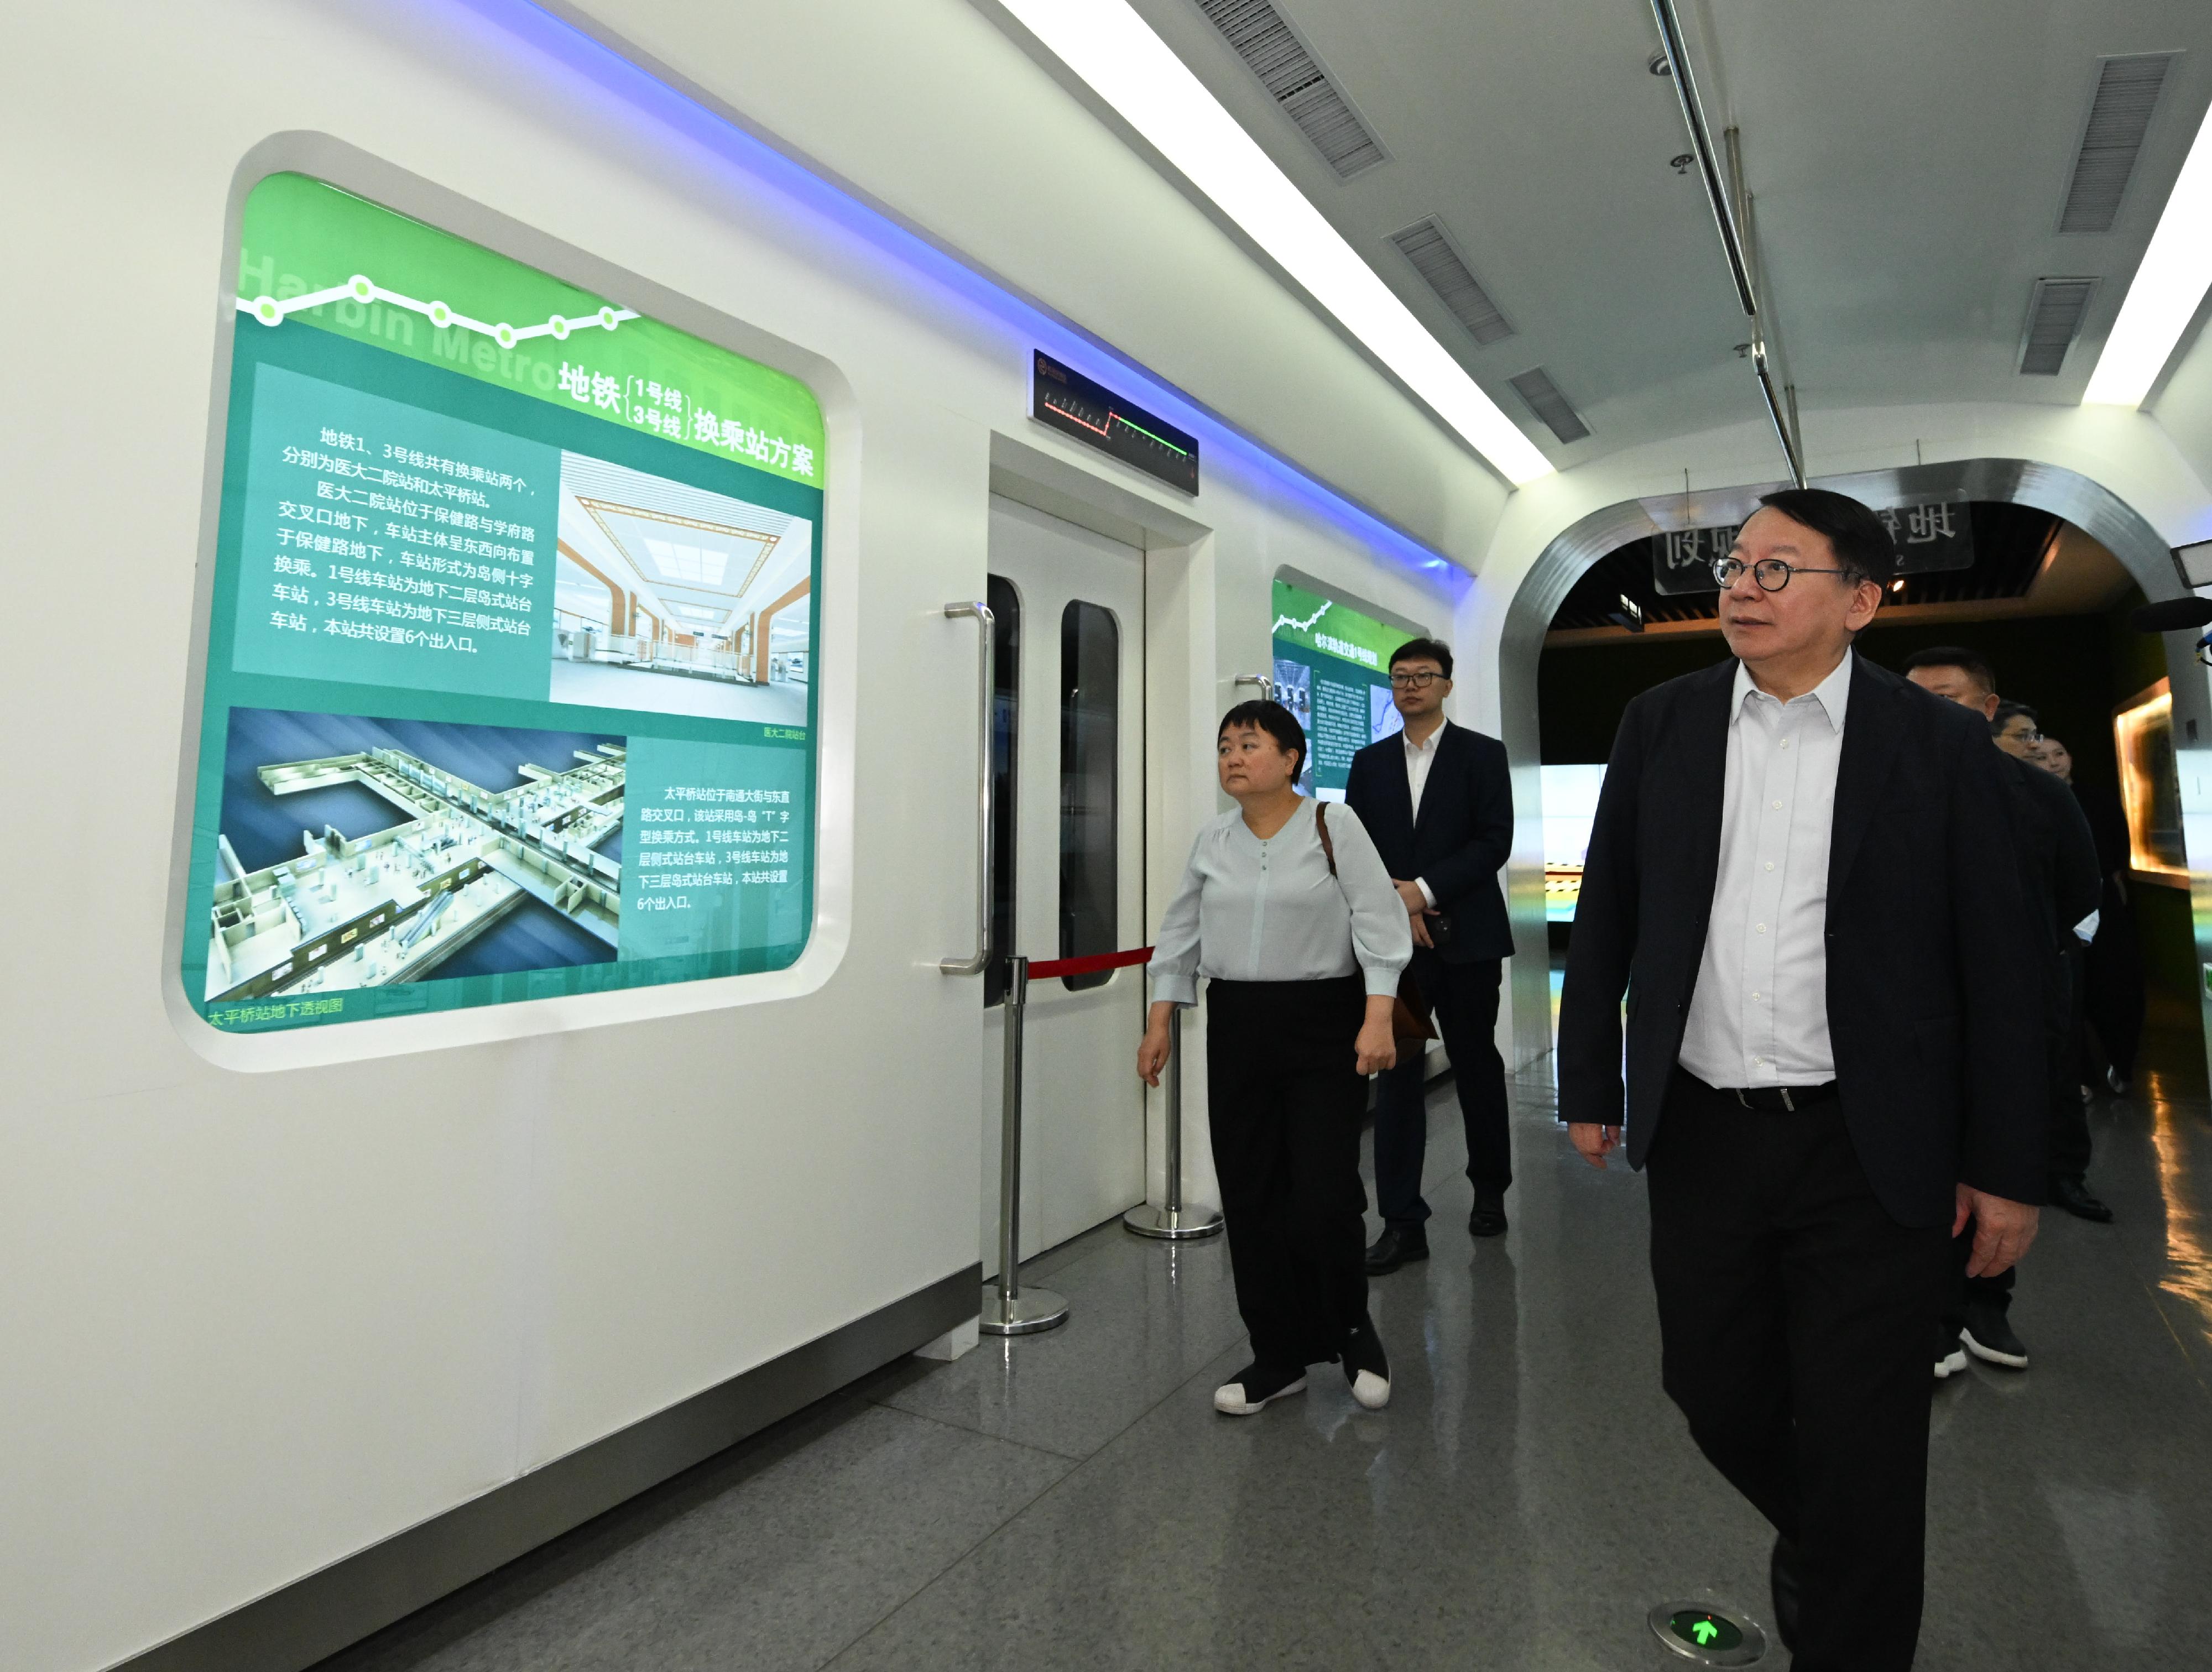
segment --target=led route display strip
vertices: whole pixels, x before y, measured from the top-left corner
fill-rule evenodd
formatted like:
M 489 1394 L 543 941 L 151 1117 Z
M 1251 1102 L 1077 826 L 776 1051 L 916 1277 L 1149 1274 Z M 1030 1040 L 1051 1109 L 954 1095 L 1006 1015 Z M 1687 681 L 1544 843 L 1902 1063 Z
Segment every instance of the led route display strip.
M 1195 495 L 1200 481 L 1198 438 L 1040 351 L 1033 354 L 1033 416 L 1040 421 L 1184 491 Z

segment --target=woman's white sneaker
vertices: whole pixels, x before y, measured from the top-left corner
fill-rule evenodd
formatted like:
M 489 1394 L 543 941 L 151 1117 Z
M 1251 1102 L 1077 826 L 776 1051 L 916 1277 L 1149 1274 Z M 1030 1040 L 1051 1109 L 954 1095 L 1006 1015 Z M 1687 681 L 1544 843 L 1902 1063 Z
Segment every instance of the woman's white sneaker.
M 1264 1370 L 1256 1365 L 1249 1365 L 1230 1382 L 1216 1389 L 1213 1403 L 1218 1413 L 1238 1416 L 1255 1414 L 1273 1401 L 1304 1391 L 1306 1381 L 1303 1368 L 1286 1371 Z

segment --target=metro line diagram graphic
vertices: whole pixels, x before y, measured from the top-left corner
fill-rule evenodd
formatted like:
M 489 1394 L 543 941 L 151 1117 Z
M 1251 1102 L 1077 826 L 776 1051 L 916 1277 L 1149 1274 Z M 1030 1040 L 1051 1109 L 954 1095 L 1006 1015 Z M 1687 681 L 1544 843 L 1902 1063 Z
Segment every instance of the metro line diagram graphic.
M 621 322 L 640 317 L 635 311 L 605 304 L 592 313 L 569 318 L 555 314 L 541 323 L 519 328 L 504 321 L 491 325 L 459 313 L 441 301 L 425 301 L 375 285 L 368 277 L 356 274 L 342 284 L 278 301 L 270 295 L 236 298 L 236 307 L 265 325 L 276 326 L 289 314 L 337 301 L 381 301 L 422 314 L 440 329 L 452 325 L 489 337 L 506 350 L 520 343 L 547 335 L 563 341 L 574 331 L 596 327 L 613 331 Z
M 1269 630 L 1271 637 L 1287 627 L 1297 632 L 1307 633 L 1312 630 L 1334 606 L 1334 600 L 1324 600 L 1311 617 L 1301 622 L 1287 615 L 1278 615 Z

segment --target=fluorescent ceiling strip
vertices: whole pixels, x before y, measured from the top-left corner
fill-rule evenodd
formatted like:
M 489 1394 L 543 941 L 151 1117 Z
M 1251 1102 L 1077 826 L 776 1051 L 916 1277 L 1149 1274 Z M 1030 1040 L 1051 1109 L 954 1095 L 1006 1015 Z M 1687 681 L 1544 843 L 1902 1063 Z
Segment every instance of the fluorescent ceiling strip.
M 2146 398 L 2212 283 L 2212 112 L 2208 112 L 2182 167 L 2082 398 L 2084 402 L 2136 406 Z
M 1552 465 L 1511 419 L 1492 400 L 1188 70 L 1123 0 L 1002 0 L 1007 9 L 1186 176 L 1454 429 L 1517 487 L 1553 472 Z

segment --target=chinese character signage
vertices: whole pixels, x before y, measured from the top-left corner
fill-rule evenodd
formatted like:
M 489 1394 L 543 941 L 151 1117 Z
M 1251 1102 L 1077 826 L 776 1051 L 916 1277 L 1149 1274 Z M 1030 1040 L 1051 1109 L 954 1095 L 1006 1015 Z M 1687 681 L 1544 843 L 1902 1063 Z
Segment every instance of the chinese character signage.
M 1935 502 L 1879 510 L 1877 514 L 1894 539 L 1899 557 L 1899 573 L 1906 575 L 1963 569 L 1972 567 L 1974 555 L 1970 505 L 1961 502 Z M 1662 595 L 1675 596 L 1718 591 L 1711 566 L 1731 550 L 1741 525 L 1666 532 L 1650 537 L 1655 590 Z
M 819 408 L 799 381 L 430 227 L 295 173 L 263 180 L 246 206 L 192 835 L 183 974 L 185 993 L 211 1024 L 245 1032 L 772 970 L 797 958 L 811 921 L 815 613 L 825 457 Z
M 1390 700 L 1388 665 L 1390 654 L 1417 634 L 1370 617 L 1328 598 L 1278 579 L 1273 582 L 1273 696 L 1295 715 L 1307 732 L 1310 751 L 1298 788 L 1324 800 L 1342 800 L 1352 754 L 1401 729 L 1403 721 Z

